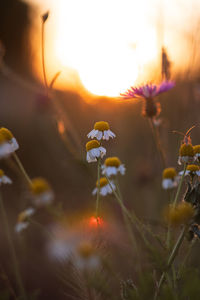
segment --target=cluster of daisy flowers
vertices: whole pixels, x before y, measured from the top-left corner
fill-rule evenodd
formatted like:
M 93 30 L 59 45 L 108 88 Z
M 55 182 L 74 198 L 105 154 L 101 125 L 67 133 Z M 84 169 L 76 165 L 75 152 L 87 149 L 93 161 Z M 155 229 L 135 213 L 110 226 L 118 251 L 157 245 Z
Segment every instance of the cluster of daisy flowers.
M 54 198 L 54 194 L 50 186 L 46 180 L 42 178 L 35 178 L 31 180 L 27 174 L 28 182 L 28 186 L 29 192 L 31 199 L 31 201 L 34 207 L 29 207 L 21 212 L 19 213 L 16 226 L 15 227 L 15 231 L 18 233 L 27 228 L 29 224 L 29 218 L 36 212 L 36 208 L 51 204 Z M 0 159 L 6 159 L 12 155 L 15 159 L 24 174 L 25 171 L 20 161 L 15 152 L 19 149 L 19 145 L 16 139 L 10 130 L 6 128 L 2 127 L 0 130 Z M 12 184 L 12 180 L 6 175 L 2 169 L 0 169 L 0 185 L 5 184 Z
M 111 138 L 117 137 L 110 129 L 108 122 L 103 121 L 99 121 L 94 124 L 94 128 L 87 136 L 88 138 L 92 138 L 92 140 L 86 143 L 86 149 L 87 153 L 86 158 L 89 163 L 98 161 L 102 159 L 106 154 L 106 149 L 102 145 L 102 141 L 104 140 L 108 141 Z M 100 195 L 105 196 L 112 193 L 116 188 L 112 178 L 117 176 L 118 174 L 125 175 L 125 168 L 118 157 L 108 157 L 101 166 L 101 172 L 103 176 L 99 181 L 97 179 L 96 186 L 91 194 L 96 195 L 99 188 Z
M 179 153 L 178 162 L 179 165 L 184 165 L 184 170 L 178 172 L 172 167 L 164 169 L 163 174 L 162 187 L 165 189 L 171 189 L 175 188 L 180 184 L 184 177 L 188 178 L 188 189 L 183 199 L 177 204 L 175 199 L 174 203 L 170 203 L 165 213 L 165 217 L 168 222 L 172 225 L 176 226 L 182 224 L 191 223 L 191 229 L 194 224 L 195 218 L 198 214 L 199 206 L 200 205 L 199 200 L 195 198 L 195 190 L 200 184 L 200 160 L 199 162 L 200 154 L 200 145 L 193 146 L 190 136 L 186 134 L 182 143 L 179 149 Z M 190 194 L 192 195 L 190 199 Z

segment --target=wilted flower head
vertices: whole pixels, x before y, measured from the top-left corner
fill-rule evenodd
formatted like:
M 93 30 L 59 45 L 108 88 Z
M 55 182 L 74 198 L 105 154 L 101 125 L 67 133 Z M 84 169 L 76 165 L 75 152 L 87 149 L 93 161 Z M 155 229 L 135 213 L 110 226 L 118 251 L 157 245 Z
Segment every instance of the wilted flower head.
M 96 138 L 98 140 L 109 140 L 109 138 L 114 138 L 116 136 L 110 129 L 109 123 L 104 121 L 99 121 L 94 124 L 94 129 L 86 136 L 89 138 Z
M 43 206 L 51 204 L 54 198 L 54 194 L 48 182 L 44 179 L 39 177 L 40 178 L 36 178 L 31 181 L 30 190 L 32 194 L 35 206 Z
M 3 170 L 1 168 L 0 170 L 0 185 L 3 184 L 11 184 L 12 182 L 12 181 L 9 177 L 5 175 Z
M 176 187 L 178 183 L 177 174 L 176 170 L 174 169 L 176 168 L 169 167 L 171 168 L 167 168 L 163 170 L 163 174 L 162 176 L 163 178 L 162 183 L 162 187 L 165 189 L 170 189 Z
M 102 167 L 102 174 L 106 174 L 109 177 L 113 175 L 117 176 L 116 175 L 119 173 L 122 175 L 124 175 L 126 170 L 124 166 L 121 162 L 118 157 L 110 157 L 106 159 L 103 166 Z
M 19 233 L 23 230 L 27 228 L 29 224 L 28 219 L 31 216 L 35 213 L 35 209 L 31 207 L 23 211 L 18 215 L 18 220 L 16 225 L 15 226 L 15 230 L 18 234 Z
M 132 87 L 129 89 L 124 93 L 120 94 L 123 97 L 127 99 L 134 98 L 143 98 L 147 99 L 151 98 L 151 99 L 162 93 L 167 91 L 174 87 L 175 83 L 173 82 L 167 81 L 165 81 L 158 85 L 150 83 L 136 87 Z
M 5 144 L 5 149 L 7 149 L 7 154 L 5 151 L 5 156 L 9 156 L 7 155 L 11 154 L 16 151 L 19 147 L 18 143 L 16 139 L 13 135 L 11 131 L 6 128 L 2 127 L 1 129 L 0 127 L 0 134 L 1 138 L 0 139 L 2 143 L 1 143 L 2 145 Z
M 168 222 L 173 226 L 177 226 L 183 224 L 187 224 L 194 216 L 195 211 L 193 206 L 189 203 L 182 201 L 182 202 L 175 206 L 172 204 L 170 204 L 168 208 L 165 212 L 165 217 L 167 221 Z
M 99 184 L 100 188 L 100 195 L 105 196 L 108 194 L 112 194 L 113 190 L 117 189 L 116 188 L 113 182 L 111 180 L 110 183 L 108 181 L 106 177 L 101 177 L 99 182 L 98 181 L 98 179 L 96 183 L 96 188 L 94 189 L 92 193 L 93 195 L 97 194 L 98 188 L 98 184 Z
M 185 172 L 185 175 L 190 175 L 191 177 L 196 176 L 194 175 L 200 176 L 200 170 L 199 166 L 194 164 L 190 164 L 189 166 L 188 164 Z M 182 172 L 179 172 L 179 175 L 182 175 L 184 171 L 180 171 Z
M 103 157 L 106 153 L 106 149 L 103 147 L 101 145 L 97 140 L 93 140 L 86 143 L 86 148 L 87 154 L 86 158 L 89 163 L 92 162 L 96 162 L 97 160 L 97 158 L 103 158 Z

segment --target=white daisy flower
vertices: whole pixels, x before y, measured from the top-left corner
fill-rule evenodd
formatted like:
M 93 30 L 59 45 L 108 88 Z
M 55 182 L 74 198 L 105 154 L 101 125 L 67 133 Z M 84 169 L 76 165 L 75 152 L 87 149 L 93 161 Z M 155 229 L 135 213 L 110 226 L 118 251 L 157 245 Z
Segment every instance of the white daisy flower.
M 103 166 L 102 167 L 102 174 L 105 175 L 105 174 L 109 177 L 113 175 L 115 175 L 115 176 L 119 173 L 124 176 L 126 169 L 122 163 L 121 165 L 121 162 L 118 157 L 110 157 L 106 159 Z
M 54 194 L 50 186 L 46 180 L 42 178 L 34 178 L 31 183 L 30 188 L 33 198 L 34 204 L 39 207 L 48 205 L 52 203 L 54 199 Z
M 183 143 L 180 148 L 179 150 L 179 154 L 178 163 L 180 165 L 183 163 L 192 163 L 196 158 L 194 154 L 194 150 L 192 144 L 188 143 Z
M 0 170 L 0 185 L 3 184 L 11 184 L 12 182 L 12 181 L 9 177 L 5 175 L 3 170 L 1 168 Z
M 98 140 L 109 140 L 109 138 L 113 138 L 117 136 L 110 130 L 110 128 L 108 122 L 103 121 L 99 121 L 94 124 L 94 128 L 87 136 L 87 137 L 92 139 L 96 138 Z
M 200 145 L 197 145 L 193 146 L 193 148 L 195 157 L 199 162 L 200 158 Z
M 100 145 L 100 144 L 97 140 L 93 140 L 88 142 L 87 141 L 86 148 L 87 154 L 86 158 L 89 163 L 92 162 L 96 162 L 97 160 L 97 158 L 103 158 L 103 157 L 106 153 L 106 149 Z
M 198 165 L 190 164 L 189 166 L 188 164 L 185 172 L 185 177 L 186 175 L 195 176 L 195 175 L 200 176 L 200 169 Z M 185 171 L 182 171 L 178 173 L 180 174 L 178 175 L 182 176 L 184 172 Z
M 79 269 L 83 270 L 88 269 L 97 269 L 100 265 L 101 261 L 100 260 L 99 254 L 98 256 L 97 251 L 94 246 L 90 240 L 84 240 L 79 243 L 79 244 L 74 255 L 74 259 L 73 262 L 75 266 Z
M 16 151 L 19 147 L 18 143 L 16 139 L 13 135 L 11 131 L 6 128 L 2 128 L 4 127 L 0 128 L 0 135 L 1 133 L 4 137 L 7 143 L 8 150 L 6 151 L 8 151 L 8 155 L 11 154 Z
M 101 177 L 100 180 L 100 195 L 105 196 L 108 194 L 112 194 L 113 190 L 116 190 L 116 186 L 115 185 L 111 180 L 110 183 L 108 181 L 106 177 Z M 96 188 L 93 190 L 92 195 L 93 195 L 97 194 L 98 188 L 98 180 L 96 183 Z
M 26 229 L 29 225 L 28 218 L 34 214 L 35 213 L 35 209 L 31 207 L 28 208 L 20 213 L 18 216 L 18 220 L 16 226 L 15 224 L 15 229 L 16 233 L 19 233 Z
M 163 189 L 171 189 L 177 187 L 178 183 L 178 178 L 176 170 L 173 168 L 166 168 L 165 170 L 164 168 L 163 175 L 162 185 Z

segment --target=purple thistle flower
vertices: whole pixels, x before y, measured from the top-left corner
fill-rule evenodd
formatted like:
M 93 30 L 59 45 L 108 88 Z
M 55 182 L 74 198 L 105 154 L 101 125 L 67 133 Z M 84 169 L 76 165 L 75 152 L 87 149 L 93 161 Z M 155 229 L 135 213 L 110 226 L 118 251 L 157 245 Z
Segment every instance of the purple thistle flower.
M 167 91 L 174 87 L 175 83 L 173 82 L 168 81 L 164 81 L 159 85 L 158 85 L 150 83 L 137 87 L 132 87 L 125 92 L 120 94 L 123 98 L 127 99 L 134 98 L 139 98 L 141 97 L 147 99 L 151 98 L 151 99 L 162 93 Z

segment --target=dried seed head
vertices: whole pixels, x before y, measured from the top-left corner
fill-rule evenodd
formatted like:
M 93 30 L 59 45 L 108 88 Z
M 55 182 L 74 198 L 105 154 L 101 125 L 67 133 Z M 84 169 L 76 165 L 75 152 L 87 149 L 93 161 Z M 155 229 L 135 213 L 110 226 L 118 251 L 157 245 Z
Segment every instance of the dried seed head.
M 42 15 L 42 19 L 43 23 L 45 23 L 49 16 L 49 11 L 46 12 L 46 13 Z
M 147 100 L 146 98 L 143 104 L 142 115 L 145 117 L 152 118 L 156 117 L 160 114 L 161 110 L 160 102 L 159 104 L 158 102 L 156 103 L 153 98 L 148 98 Z

